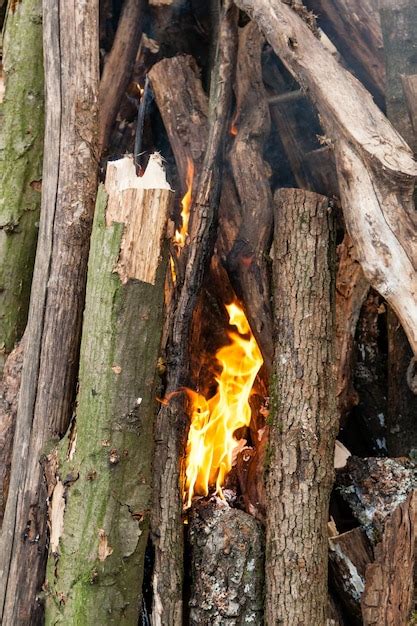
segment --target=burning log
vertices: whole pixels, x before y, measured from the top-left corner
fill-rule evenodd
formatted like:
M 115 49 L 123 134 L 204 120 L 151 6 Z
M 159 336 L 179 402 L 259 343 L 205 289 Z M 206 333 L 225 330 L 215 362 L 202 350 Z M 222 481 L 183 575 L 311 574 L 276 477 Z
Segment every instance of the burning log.
M 274 247 L 275 360 L 270 392 L 271 402 L 269 422 L 270 438 L 267 457 L 266 604 L 266 624 L 324 624 L 327 611 L 327 528 L 329 496 L 332 487 L 335 439 L 338 428 L 335 388 L 333 348 L 332 343 L 334 294 L 331 271 L 334 266 L 332 221 L 327 198 L 313 193 L 294 189 L 282 189 L 277 192 Z
M 158 155 L 152 155 L 143 178 L 136 177 L 133 159 L 129 157 L 108 164 L 105 189 L 99 188 L 92 234 L 80 361 L 79 386 L 76 415 L 71 431 L 58 448 L 58 467 L 52 469 L 56 484 L 51 497 L 51 538 L 46 587 L 47 593 L 46 621 L 50 623 L 61 620 L 67 623 L 106 624 L 110 614 L 115 622 L 137 623 L 140 609 L 140 593 L 150 516 L 155 402 L 155 376 L 163 319 L 163 288 L 167 264 L 163 245 L 166 222 L 173 197 Z
M 97 186 L 97 99 L 99 72 L 98 27 L 98 0 L 85 3 L 71 3 L 44 5 L 43 20 L 43 33 L 46 97 L 45 144 L 43 169 L 41 217 L 26 338 L 27 337 L 19 398 L 9 491 L 0 541 L 0 619 L 5 624 L 34 624 L 42 616 L 41 588 L 44 581 L 47 539 L 47 493 L 41 458 L 46 445 L 53 439 L 64 434 L 70 422 L 75 390 L 90 234 Z
M 408 147 L 374 103 L 370 95 L 348 71 L 344 70 L 320 42 L 303 18 L 286 3 L 279 0 L 237 0 L 238 6 L 251 14 L 287 68 L 309 93 L 318 110 L 329 141 L 334 143 L 340 190 L 346 226 L 354 244 L 365 275 L 371 284 L 391 305 L 400 319 L 415 354 L 417 354 L 417 250 L 414 236 L 417 226 L 412 197 L 417 170 L 417 166 Z
M 264 588 L 264 535 L 262 527 L 252 516 L 238 509 L 229 507 L 227 503 L 215 497 L 208 500 L 203 499 L 194 502 L 191 511 L 189 537 L 191 549 L 191 573 L 192 577 L 189 626 L 222 626 L 227 623 L 236 626 L 246 624 L 263 624 Z
M 230 0 L 225 0 L 220 11 L 217 52 L 211 82 L 209 116 L 209 134 L 206 150 L 192 204 L 189 240 L 181 254 L 185 256 L 184 272 L 177 284 L 167 349 L 167 394 L 172 394 L 188 383 L 190 326 L 193 312 L 211 254 L 214 237 L 215 216 L 220 193 L 221 153 L 230 109 L 232 78 L 235 64 L 237 27 L 237 11 Z M 183 537 L 181 479 L 181 459 L 183 455 L 186 428 L 183 397 L 179 394 L 171 397 L 169 404 L 162 407 L 158 415 L 156 431 L 157 448 L 156 452 L 153 518 L 152 522 L 155 553 L 152 626 L 181 623 L 182 617 Z

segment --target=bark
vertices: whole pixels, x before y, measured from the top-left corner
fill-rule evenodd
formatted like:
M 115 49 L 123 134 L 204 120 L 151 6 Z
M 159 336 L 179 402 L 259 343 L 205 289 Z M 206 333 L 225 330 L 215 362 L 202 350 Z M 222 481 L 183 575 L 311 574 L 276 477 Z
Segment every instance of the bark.
M 262 352 L 267 371 L 271 372 L 273 355 L 271 338 L 272 334 L 272 321 L 269 270 L 267 259 L 270 247 L 272 231 L 272 197 L 269 181 L 271 173 L 269 166 L 263 158 L 263 148 L 270 129 L 269 109 L 265 90 L 262 79 L 261 54 L 264 43 L 264 39 L 256 25 L 252 23 L 241 29 L 239 37 L 239 48 L 236 72 L 235 93 L 237 103 L 235 117 L 236 135 L 229 154 L 230 163 L 240 203 L 241 223 L 232 247 L 226 259 L 226 265 L 232 284 L 237 295 L 244 303 L 249 323 Z
M 415 42 L 414 33 L 417 26 L 417 4 L 411 1 L 398 3 L 391 0 L 384 0 L 380 5 L 381 21 L 383 34 L 387 80 L 386 85 L 387 114 L 392 123 L 411 147 L 416 150 L 417 144 L 412 122 L 412 109 L 410 114 L 406 93 L 402 86 L 403 78 L 417 73 L 417 59 L 415 55 Z M 417 430 L 415 422 L 417 407 L 417 398 L 407 385 L 407 369 L 413 354 L 400 323 L 393 311 L 388 309 L 388 407 L 386 424 L 387 428 L 387 447 L 390 454 L 394 456 L 408 455 L 412 449 L 417 449 Z
M 361 600 L 365 587 L 365 580 L 366 568 L 373 560 L 373 551 L 369 541 L 361 528 L 355 528 L 345 533 L 329 538 L 329 560 L 330 578 L 340 600 L 354 624 L 362 624 Z
M 280 0 L 238 0 L 237 5 L 248 12 L 258 24 L 286 67 L 309 93 L 319 112 L 327 137 L 334 145 L 340 190 L 346 226 L 354 244 L 365 275 L 373 287 L 385 297 L 400 319 L 414 352 L 417 353 L 417 274 L 417 255 L 414 234 L 417 226 L 412 199 L 417 168 L 409 148 L 376 106 L 370 95 L 348 71 L 344 70 L 320 42 L 299 13 Z
M 18 403 L 18 397 L 20 386 L 24 351 L 25 337 L 23 337 L 10 354 L 6 361 L 0 386 L 0 527 L 1 527 L 8 495 L 12 453 L 16 418 Z
M 184 273 L 178 279 L 167 351 L 167 394 L 175 392 L 188 383 L 190 325 L 193 312 L 212 250 L 216 211 L 219 199 L 223 143 L 230 108 L 231 88 L 236 50 L 237 12 L 234 6 L 226 0 L 221 9 L 216 57 L 211 83 L 209 110 L 209 135 L 206 150 L 192 204 L 189 242 L 183 250 L 184 260 Z M 156 454 L 153 519 L 152 523 L 155 547 L 155 561 L 153 581 L 153 601 L 152 624 L 156 626 L 164 624 L 180 624 L 182 616 L 183 539 L 181 481 L 181 461 L 184 451 L 186 424 L 182 393 L 172 397 L 168 405 L 162 407 L 157 420 L 156 439 L 158 443 Z
M 140 41 L 143 19 L 144 4 L 143 0 L 127 0 L 123 6 L 112 48 L 106 60 L 100 83 L 99 94 L 99 143 L 100 153 L 106 150 L 123 95 L 127 87 L 133 68 Z
M 192 581 L 190 603 L 189 626 L 239 626 L 245 624 L 263 624 L 264 551 L 263 531 L 261 525 L 253 517 L 238 509 L 231 508 L 224 502 L 214 498 L 209 501 L 202 500 L 195 503 L 192 508 L 190 524 L 191 570 Z
M 374 96 L 379 107 L 384 108 L 385 86 L 385 73 L 382 36 L 379 16 L 375 0 L 306 0 L 305 5 L 317 15 L 320 26 L 329 37 L 348 64 L 349 68 Z
M 149 528 L 155 404 L 155 376 L 163 319 L 163 289 L 166 267 L 166 255 L 163 250 L 163 237 L 168 213 L 173 196 L 157 157 L 152 157 L 143 178 L 136 177 L 133 160 L 127 157 L 108 164 L 105 188 L 99 190 L 92 234 L 80 361 L 79 388 L 75 421 L 69 435 L 60 444 L 56 484 L 52 497 L 50 554 L 47 577 L 48 600 L 46 614 L 46 624 L 137 624 L 139 618 L 144 557 Z
M 97 179 L 97 152 L 98 30 L 98 2 L 61 4 L 51 7 L 45 5 L 43 14 L 46 93 L 46 128 L 42 194 L 42 207 L 38 246 L 33 279 L 26 346 L 16 426 L 9 494 L 0 542 L 0 607 L 3 623 L 30 624 L 39 620 L 42 610 L 39 592 L 44 579 L 47 534 L 46 523 L 46 501 L 47 495 L 42 463 L 47 442 L 66 431 L 72 409 L 85 285 L 86 266 Z
M 302 190 L 282 189 L 276 193 L 274 264 L 275 361 L 271 383 L 270 434 L 267 474 L 266 596 L 266 623 L 271 626 L 277 624 L 324 624 L 327 611 L 327 529 L 329 497 L 332 486 L 335 438 L 338 429 L 332 337 L 333 333 L 334 285 L 332 270 L 334 266 L 333 231 L 327 198 Z
M 0 144 L 0 351 L 1 359 L 12 350 L 16 342 L 22 337 L 27 319 L 32 275 L 35 256 L 41 198 L 42 159 L 43 149 L 44 111 L 42 41 L 42 0 L 24 0 L 18 3 L 9 3 L 3 38 L 3 68 L 5 76 L 5 92 L 0 114 L 1 127 Z

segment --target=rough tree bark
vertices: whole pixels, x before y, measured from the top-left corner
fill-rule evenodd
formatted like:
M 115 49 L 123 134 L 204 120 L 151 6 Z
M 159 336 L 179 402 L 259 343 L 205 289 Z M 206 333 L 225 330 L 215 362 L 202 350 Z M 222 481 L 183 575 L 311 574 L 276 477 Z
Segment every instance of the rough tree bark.
M 9 492 L 0 542 L 0 613 L 4 624 L 31 624 L 40 619 L 43 604 L 39 594 L 44 578 L 47 536 L 46 521 L 46 504 L 47 494 L 43 470 L 43 455 L 47 442 L 65 432 L 69 422 L 74 396 L 89 239 L 97 182 L 97 123 L 98 61 L 98 1 L 69 3 L 63 0 L 53 6 L 45 2 L 43 15 L 46 94 L 46 125 L 41 218 L 29 313 L 28 328 L 16 427 Z
M 3 38 L 3 68 L 5 75 L 5 93 L 0 114 L 1 129 L 0 140 L 0 360 L 10 352 L 23 333 L 27 319 L 32 275 L 35 256 L 41 198 L 41 183 L 44 121 L 44 112 L 42 40 L 42 0 L 24 0 L 17 3 L 9 3 Z
M 276 203 L 273 270 L 274 276 L 275 360 L 271 383 L 270 434 L 266 479 L 267 497 L 266 550 L 266 625 L 324 624 L 327 611 L 328 596 L 327 587 L 327 534 L 328 506 L 333 480 L 334 447 L 338 426 L 338 416 L 336 404 L 333 334 L 334 330 L 334 281 L 332 273 L 335 264 L 333 227 L 327 198 L 303 190 L 281 189 L 276 194 Z
M 192 204 L 189 240 L 182 253 L 186 255 L 183 276 L 178 277 L 175 301 L 167 350 L 167 394 L 177 391 L 188 382 L 190 324 L 197 298 L 212 250 L 216 208 L 219 200 L 223 142 L 230 108 L 232 82 L 237 41 L 237 11 L 230 0 L 225 0 L 221 7 L 216 58 L 212 74 L 209 107 L 209 135 L 204 160 Z M 168 405 L 162 407 L 158 415 L 156 439 L 154 501 L 152 526 L 154 531 L 155 559 L 153 585 L 153 601 L 152 622 L 153 626 L 182 623 L 183 537 L 181 483 L 181 459 L 184 451 L 186 420 L 182 393 L 172 397 Z
M 386 71 L 386 97 L 388 118 L 415 152 L 417 147 L 416 137 L 402 85 L 402 77 L 417 74 L 417 58 L 415 52 L 415 30 L 417 26 L 417 3 L 412 0 L 397 1 L 391 0 L 383 0 L 380 4 L 381 21 L 384 44 Z M 388 307 L 387 319 L 388 355 L 388 399 L 386 420 L 387 434 L 387 448 L 390 455 L 395 456 L 408 455 L 412 449 L 417 450 L 417 428 L 416 424 L 417 404 L 417 396 L 412 392 L 407 383 L 407 370 L 413 355 L 405 334 L 397 317 L 390 307 Z
M 48 567 L 46 624 L 138 624 L 144 556 L 149 528 L 155 407 L 154 383 L 163 319 L 163 297 L 167 255 L 163 250 L 163 237 L 168 213 L 173 196 L 157 157 L 152 157 L 143 178 L 136 177 L 133 159 L 128 157 L 108 164 L 105 188 L 99 189 L 92 235 L 80 362 L 79 387 L 76 416 L 70 434 L 60 444 L 56 483 L 52 496 L 50 557 Z
M 318 109 L 324 129 L 334 145 L 340 190 L 346 226 L 354 244 L 365 275 L 371 284 L 390 304 L 400 319 L 414 352 L 417 353 L 417 244 L 415 237 L 417 223 L 412 198 L 417 167 L 408 146 L 389 123 L 364 87 L 346 70 L 342 68 L 314 34 L 310 16 L 305 14 L 305 9 L 293 8 L 280 0 L 237 0 L 238 6 L 249 13 L 258 24 L 268 40 L 287 68 L 308 92 Z

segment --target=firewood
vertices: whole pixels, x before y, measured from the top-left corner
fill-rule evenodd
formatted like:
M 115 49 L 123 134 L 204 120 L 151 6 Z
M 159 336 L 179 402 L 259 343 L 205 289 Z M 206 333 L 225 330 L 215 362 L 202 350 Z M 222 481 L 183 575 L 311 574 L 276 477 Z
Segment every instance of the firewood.
M 185 261 L 183 275 L 177 284 L 169 338 L 167 345 L 167 381 L 166 394 L 172 394 L 188 383 L 190 328 L 193 312 L 213 248 L 215 219 L 220 191 L 223 143 L 230 111 L 232 79 L 234 70 L 237 42 L 237 9 L 230 0 L 226 0 L 222 5 L 219 21 L 218 46 L 211 81 L 209 115 L 209 135 L 198 181 L 192 202 L 189 242 L 182 251 Z M 157 419 L 156 434 L 157 446 L 154 472 L 155 476 L 153 517 L 152 522 L 155 551 L 152 626 L 182 623 L 183 540 L 181 478 L 181 461 L 184 449 L 186 425 L 183 394 L 175 394 L 166 406 L 162 406 Z
M 3 623 L 36 623 L 42 616 L 42 599 L 39 594 L 44 580 L 47 538 L 46 515 L 47 493 L 43 472 L 43 452 L 48 442 L 65 433 L 70 420 L 74 398 L 86 277 L 87 260 L 98 174 L 97 153 L 97 99 L 99 76 L 98 24 L 98 0 L 85 3 L 44 5 L 43 20 L 46 99 L 45 142 L 42 188 L 42 202 L 38 244 L 33 281 L 15 436 L 9 492 L 0 541 L 0 610 Z
M 270 391 L 269 444 L 265 462 L 267 467 L 266 564 L 266 624 L 324 624 L 327 611 L 327 528 L 329 499 L 333 480 L 334 449 L 338 423 L 334 376 L 333 315 L 334 299 L 332 271 L 334 264 L 334 232 L 327 198 L 310 192 L 294 189 L 281 189 L 276 194 L 274 263 L 275 362 Z
M 309 94 L 316 106 L 329 141 L 334 145 L 342 203 L 346 226 L 354 244 L 366 278 L 388 301 L 400 319 L 415 354 L 417 353 L 417 247 L 414 235 L 417 225 L 412 199 L 417 166 L 408 147 L 377 107 L 368 92 L 348 71 L 344 70 L 324 47 L 306 23 L 288 4 L 278 0 L 237 0 L 238 6 L 251 14 L 287 68 Z
M 159 154 L 153 154 L 142 178 L 136 175 L 133 159 L 129 157 L 108 163 L 105 187 L 99 187 L 91 243 L 80 360 L 79 391 L 73 429 L 59 446 L 51 511 L 51 542 L 47 576 L 48 595 L 46 617 L 49 623 L 59 619 L 72 623 L 106 623 L 109 613 L 114 621 L 138 622 L 141 586 L 150 515 L 155 404 L 155 376 L 163 319 L 163 290 L 167 261 L 164 237 L 167 219 L 174 195 L 167 183 Z
M 191 568 L 192 584 L 189 604 L 190 610 L 189 626 L 221 626 L 228 624 L 235 626 L 263 623 L 264 587 L 264 535 L 262 527 L 252 516 L 233 507 L 215 497 L 208 500 L 203 499 L 194 503 L 191 512 L 189 536 L 191 551 Z

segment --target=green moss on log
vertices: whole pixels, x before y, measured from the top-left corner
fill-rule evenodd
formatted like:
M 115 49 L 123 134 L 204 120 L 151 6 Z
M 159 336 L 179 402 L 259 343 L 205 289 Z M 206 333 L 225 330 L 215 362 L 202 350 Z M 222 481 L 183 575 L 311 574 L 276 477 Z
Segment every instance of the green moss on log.
M 42 0 L 22 0 L 17 3 L 10 3 L 5 22 L 3 54 L 3 66 L 5 77 L 5 94 L 0 110 L 0 310 L 0 350 L 9 354 L 17 340 L 21 338 L 26 323 L 37 238 L 41 193 L 44 117 L 44 86 L 42 36 Z

